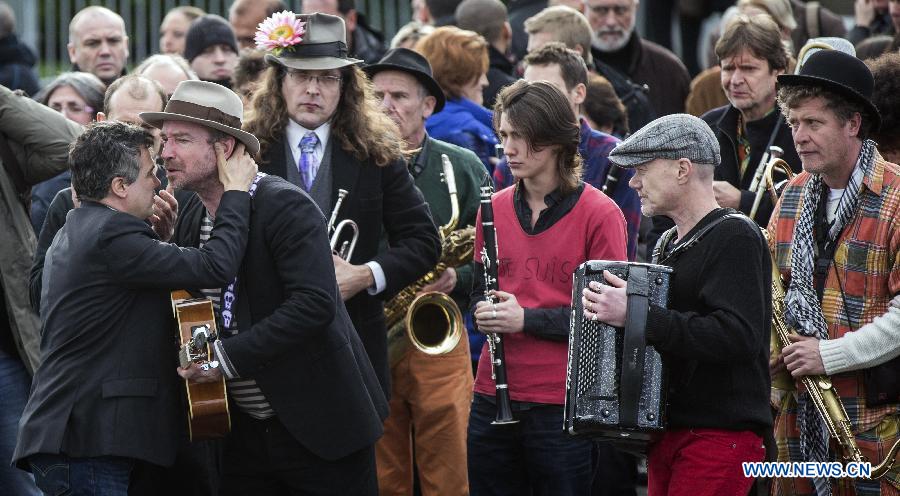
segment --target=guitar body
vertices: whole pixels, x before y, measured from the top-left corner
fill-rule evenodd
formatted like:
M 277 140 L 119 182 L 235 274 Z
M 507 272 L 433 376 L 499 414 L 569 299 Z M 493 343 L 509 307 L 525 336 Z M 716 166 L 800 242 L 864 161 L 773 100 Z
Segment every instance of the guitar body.
M 191 441 L 219 438 L 224 437 L 230 430 L 230 420 L 225 379 L 223 377 L 214 382 L 199 383 L 185 379 L 188 404 L 189 432 Z M 171 299 L 179 333 L 179 349 L 191 346 L 195 329 L 205 325 L 212 334 L 217 333 L 215 316 L 212 302 L 204 298 L 193 298 L 187 291 L 180 290 L 171 292 Z M 216 360 L 212 346 L 208 343 L 204 343 L 199 352 L 205 356 L 205 362 L 211 362 Z

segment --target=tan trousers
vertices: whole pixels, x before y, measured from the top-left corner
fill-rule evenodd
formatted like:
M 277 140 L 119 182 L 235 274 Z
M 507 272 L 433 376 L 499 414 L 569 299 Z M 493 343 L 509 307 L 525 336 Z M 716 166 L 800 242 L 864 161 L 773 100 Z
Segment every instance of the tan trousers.
M 384 422 L 384 435 L 375 446 L 380 495 L 385 496 L 407 496 L 413 494 L 413 451 L 418 472 L 422 496 L 438 495 L 443 496 L 468 495 L 466 438 L 473 387 L 472 369 L 467 336 L 463 333 L 459 344 L 449 354 L 433 356 L 427 355 L 411 347 L 392 371 L 392 394 L 389 417 Z

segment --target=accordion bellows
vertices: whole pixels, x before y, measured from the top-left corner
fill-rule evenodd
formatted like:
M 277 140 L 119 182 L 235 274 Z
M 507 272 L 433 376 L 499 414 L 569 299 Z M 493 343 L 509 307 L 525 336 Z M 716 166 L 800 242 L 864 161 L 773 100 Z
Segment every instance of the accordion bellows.
M 642 452 L 648 443 L 664 431 L 666 403 L 666 375 L 660 355 L 645 341 L 646 310 L 649 305 L 667 308 L 670 275 L 673 270 L 666 266 L 615 261 L 589 261 L 579 266 L 574 275 L 572 313 L 570 328 L 564 428 L 570 434 L 610 441 L 628 451 Z M 606 284 L 602 270 L 608 270 L 628 282 L 629 311 L 625 329 L 613 327 L 605 323 L 583 319 L 582 291 L 591 280 Z

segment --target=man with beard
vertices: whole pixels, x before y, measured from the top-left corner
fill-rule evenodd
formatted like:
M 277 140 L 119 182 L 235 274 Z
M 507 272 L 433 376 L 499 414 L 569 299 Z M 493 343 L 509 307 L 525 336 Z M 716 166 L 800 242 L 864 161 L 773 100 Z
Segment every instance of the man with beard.
M 232 430 L 225 441 L 221 495 L 270 495 L 291 493 L 378 494 L 373 445 L 381 435 L 387 404 L 375 374 L 343 304 L 331 261 L 324 216 L 308 195 L 281 178 L 260 175 L 255 183 L 248 244 L 238 278 L 226 287 L 196 288 L 214 302 L 220 322 L 220 339 L 213 343 L 220 367 L 204 371 L 194 366 L 178 370 L 182 377 L 213 381 L 225 376 L 230 397 Z M 226 155 L 247 149 L 254 156 L 260 151 L 257 138 L 240 129 L 243 106 L 237 94 L 210 82 L 186 81 L 179 85 L 163 112 L 141 113 L 142 120 L 162 130 L 163 147 L 160 155 L 165 161 L 168 179 L 175 188 L 196 192 L 182 207 L 174 239 L 180 246 L 204 246 L 222 196 L 222 186 L 214 174 L 213 144 L 221 144 Z
M 585 0 L 586 13 L 594 33 L 591 50 L 594 58 L 615 68 L 634 82 L 649 87 L 649 98 L 658 116 L 684 112 L 684 103 L 689 91 L 690 77 L 683 63 L 670 51 L 659 45 L 641 38 L 635 30 L 636 15 L 638 0 Z

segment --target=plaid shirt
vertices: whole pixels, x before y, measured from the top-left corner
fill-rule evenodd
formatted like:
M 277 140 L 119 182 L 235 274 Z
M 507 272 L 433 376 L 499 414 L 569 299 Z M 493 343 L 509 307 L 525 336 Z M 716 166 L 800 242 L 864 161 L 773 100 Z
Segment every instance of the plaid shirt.
M 611 164 L 608 159 L 609 152 L 621 141 L 610 135 L 592 129 L 583 118 L 580 119 L 581 137 L 579 145 L 579 153 L 584 160 L 583 181 L 590 184 L 601 191 L 609 171 Z M 640 202 L 637 193 L 628 186 L 628 182 L 634 174 L 634 169 L 621 169 L 611 198 L 621 210 L 626 220 L 627 240 L 627 252 L 628 260 L 633 261 L 636 254 L 638 233 L 641 219 Z M 504 157 L 494 170 L 493 175 L 495 190 L 499 191 L 513 184 L 514 178 Z
M 857 212 L 841 233 L 827 277 L 821 304 L 830 339 L 838 338 L 861 327 L 887 312 L 890 300 L 900 292 L 900 167 L 886 161 L 876 153 L 875 162 L 869 175 L 864 177 Z M 900 421 L 900 405 L 895 404 L 866 408 L 863 373 L 859 370 L 831 376 L 833 386 L 839 393 L 862 453 L 874 464 L 880 462 L 886 451 L 897 438 Z M 781 197 L 769 225 L 776 261 L 785 281 L 789 281 L 791 248 L 795 225 L 802 209 L 804 187 L 811 177 L 809 173 L 803 171 L 790 182 Z M 795 395 L 789 394 L 784 397 L 775 428 L 779 461 L 801 461 Z M 878 494 L 879 482 L 843 480 L 833 486 L 836 494 Z M 810 479 L 798 480 L 778 479 L 775 494 L 814 494 Z M 894 468 L 885 479 L 900 489 L 900 469 Z

